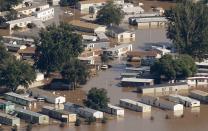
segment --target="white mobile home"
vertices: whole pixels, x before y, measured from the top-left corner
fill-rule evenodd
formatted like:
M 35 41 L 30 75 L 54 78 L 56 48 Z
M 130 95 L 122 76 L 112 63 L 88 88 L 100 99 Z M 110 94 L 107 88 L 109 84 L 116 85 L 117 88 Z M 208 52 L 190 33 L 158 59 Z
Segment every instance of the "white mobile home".
M 75 122 L 76 120 L 76 115 L 77 114 L 73 113 L 63 110 L 57 109 L 53 107 L 49 106 L 43 106 L 42 109 L 42 113 L 51 117 L 55 119 L 61 120 L 63 122 L 72 123 L 70 122 Z
M 78 109 L 77 113 L 81 116 L 86 118 L 93 117 L 97 119 L 102 119 L 103 117 L 103 112 L 99 111 L 89 108 L 85 107 L 82 107 Z
M 170 96 L 169 94 L 169 101 L 175 102 L 179 104 L 182 104 L 187 107 L 199 107 L 200 105 L 200 101 L 199 101 L 195 99 L 193 99 L 189 97 L 179 95 L 175 94 L 171 94 Z
M 32 123 L 45 124 L 49 124 L 49 117 L 45 115 L 38 113 L 32 111 L 19 108 L 16 108 L 15 111 L 17 113 L 17 117 L 19 117 L 21 119 L 26 120 L 24 121 Z
M 79 1 L 76 6 L 78 9 L 82 11 L 87 13 L 88 11 L 89 13 L 89 8 L 92 6 L 101 6 L 106 5 L 104 4 L 108 1 L 106 0 L 88 0 L 86 1 Z
M 30 93 L 30 95 L 36 98 L 44 98 L 45 100 L 46 101 L 50 103 L 57 104 L 61 104 L 65 103 L 66 99 L 65 101 L 65 97 L 54 94 L 43 90 L 36 88 L 32 88 L 34 89 L 30 89 L 28 92 Z
M 143 66 L 138 68 L 130 67 L 126 67 L 125 70 L 126 72 L 131 73 L 136 73 L 145 72 L 149 73 L 150 71 L 150 66 Z
M 16 117 L 8 115 L 9 114 L 0 113 L 0 123 L 6 125 L 13 126 L 17 125 L 15 126 L 20 126 L 20 119 Z
M 103 112 L 99 111 L 89 108 L 78 105 L 73 103 L 68 102 L 64 104 L 64 110 L 73 112 L 79 115 L 80 116 L 85 118 L 94 117 L 97 119 L 102 119 L 103 117 Z
M 147 96 L 143 96 L 142 98 L 141 96 L 140 102 L 150 105 L 163 109 L 172 110 L 174 111 L 183 110 L 183 105 L 172 102 L 157 98 L 158 97 Z
M 120 99 L 120 106 L 131 110 L 143 112 L 151 112 L 151 106 L 144 104 L 140 102 L 138 102 L 128 99 Z
M 46 21 L 52 19 L 54 16 L 54 8 L 46 8 L 46 9 L 38 11 L 33 13 L 34 16 L 42 21 Z
M 108 35 L 119 40 L 120 39 L 135 39 L 135 32 L 129 31 L 117 26 L 111 26 L 107 28 L 108 32 L 107 30 L 107 35 Z
M 104 112 L 114 115 L 119 116 L 124 116 L 124 109 L 120 107 L 109 104 L 108 104 L 106 109 L 104 109 Z
M 17 27 L 21 27 L 22 28 L 27 27 L 28 24 L 31 23 L 37 19 L 33 16 L 30 17 L 27 17 L 15 20 L 12 20 L 7 22 L 5 22 L 9 24 L 9 29 L 10 31 L 17 26 Z
M 208 102 L 208 93 L 200 90 L 194 90 L 190 91 L 190 92 L 189 96 L 193 98 L 204 102 Z
M 26 7 L 22 8 L 16 10 L 19 14 L 30 15 L 35 12 L 43 10 L 49 8 L 49 4 L 41 3 L 39 4 L 34 4 L 31 6 Z
M 14 102 L 14 103 L 26 106 L 30 106 L 28 107 L 32 106 L 35 106 L 36 104 L 36 100 L 32 98 L 27 97 L 11 92 L 6 93 L 4 94 L 4 98 L 9 101 Z
M 208 85 L 208 77 L 204 76 L 199 76 L 197 77 L 188 77 L 187 80 L 187 84 L 191 86 L 205 85 Z
M 103 51 L 103 54 L 105 54 L 111 57 L 119 57 L 126 54 L 128 51 L 132 51 L 132 44 L 122 44 L 115 47 L 111 48 L 110 48 L 106 50 Z
M 188 91 L 189 87 L 187 83 L 173 83 L 169 84 L 160 84 L 147 86 L 139 87 L 138 86 L 137 91 L 142 93 L 143 94 L 156 94 L 167 95 L 175 93 Z

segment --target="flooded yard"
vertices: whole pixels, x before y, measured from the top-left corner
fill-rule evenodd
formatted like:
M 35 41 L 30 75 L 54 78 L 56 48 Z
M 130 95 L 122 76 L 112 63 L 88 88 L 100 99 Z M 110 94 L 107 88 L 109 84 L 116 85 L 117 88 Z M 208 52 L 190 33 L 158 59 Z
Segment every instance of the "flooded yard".
M 146 113 L 136 112 L 125 109 L 125 114 L 124 118 L 117 118 L 109 119 L 106 124 L 99 123 L 95 123 L 91 125 L 86 125 L 82 123 L 80 127 L 76 127 L 72 124 L 69 125 L 63 128 L 60 128 L 59 125 L 39 126 L 33 128 L 33 131 L 52 131 L 50 130 L 59 131 L 57 130 L 64 131 L 124 131 L 176 131 L 206 131 L 208 128 L 207 120 L 208 122 L 208 105 L 201 105 L 201 108 L 186 108 L 183 112 L 179 112 L 167 111 L 152 107 L 152 113 Z M 92 78 L 84 87 L 78 90 L 74 91 L 69 91 L 61 92 L 59 93 L 67 95 L 68 100 L 72 102 L 81 103 L 84 98 L 87 91 L 94 87 L 100 88 L 104 88 L 108 90 L 108 94 L 110 98 L 110 102 L 113 104 L 118 104 L 120 98 L 126 98 L 134 100 L 139 100 L 140 95 L 134 92 L 129 88 L 123 88 L 118 86 L 119 80 L 120 75 L 125 67 L 125 62 L 120 59 L 118 59 L 112 63 L 113 67 L 108 70 L 99 72 L 97 77 Z M 170 41 L 166 38 L 165 33 L 165 29 L 152 29 L 151 32 L 151 37 L 146 36 L 150 31 L 150 30 L 137 30 L 136 40 L 133 44 L 134 50 L 137 50 L 141 48 L 145 45 L 149 43 L 169 43 Z

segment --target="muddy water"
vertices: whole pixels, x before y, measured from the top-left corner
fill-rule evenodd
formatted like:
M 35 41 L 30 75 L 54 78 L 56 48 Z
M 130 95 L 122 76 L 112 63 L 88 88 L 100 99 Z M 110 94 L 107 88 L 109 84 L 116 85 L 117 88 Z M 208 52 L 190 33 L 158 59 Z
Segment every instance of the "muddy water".
M 125 110 L 125 118 L 114 118 L 110 120 L 105 124 L 98 123 L 91 125 L 86 125 L 82 124 L 80 127 L 76 127 L 72 124 L 67 126 L 64 128 L 60 128 L 59 125 L 39 126 L 33 128 L 34 131 L 94 131 L 153 131 L 151 130 L 158 131 L 208 131 L 208 125 L 207 123 L 208 119 L 208 105 L 203 105 L 199 108 L 188 108 L 184 111 L 183 115 L 185 116 L 181 117 L 181 112 L 174 113 L 171 111 L 167 111 L 161 110 L 157 108 L 153 108 L 152 113 L 146 113 L 136 112 L 128 110 Z M 72 92 L 59 92 L 68 96 L 68 100 L 77 103 L 81 103 L 85 93 L 92 87 L 102 88 L 106 88 L 108 90 L 108 94 L 112 104 L 118 104 L 120 98 L 127 98 L 131 99 L 136 100 L 140 97 L 137 93 L 133 92 L 132 93 L 132 89 L 119 87 L 118 82 L 119 84 L 119 78 L 120 74 L 123 70 L 125 68 L 125 64 L 126 63 L 119 59 L 114 62 L 112 68 L 106 71 L 101 71 L 98 76 L 91 79 L 82 89 Z M 169 42 L 165 36 L 165 30 L 158 29 L 150 30 L 143 30 L 137 31 L 137 36 L 136 41 L 133 46 L 135 50 L 139 49 L 150 42 Z M 170 119 L 166 119 L 166 115 L 168 115 Z M 152 120 L 150 119 L 151 115 L 154 119 Z M 152 33 L 149 35 L 147 34 Z

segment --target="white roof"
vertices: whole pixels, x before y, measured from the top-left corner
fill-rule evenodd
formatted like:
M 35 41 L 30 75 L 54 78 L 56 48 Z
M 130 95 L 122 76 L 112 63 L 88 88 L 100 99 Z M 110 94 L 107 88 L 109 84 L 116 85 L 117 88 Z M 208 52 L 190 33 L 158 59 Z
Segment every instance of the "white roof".
M 33 42 L 34 42 L 34 39 L 28 38 L 23 38 L 10 36 L 3 36 L 4 39 L 9 39 L 22 41 Z
M 21 99 L 32 102 L 37 100 L 32 98 L 31 98 L 20 95 L 12 92 L 7 92 L 9 93 L 5 93 L 5 95 L 11 96 L 16 98 Z
M 120 99 L 120 101 L 122 101 L 135 105 L 143 107 L 151 107 L 151 106 L 144 104 L 143 103 L 134 101 L 130 99 Z
M 157 50 L 160 51 L 167 53 L 170 53 L 171 51 L 163 47 L 155 46 L 151 46 L 152 48 Z
M 35 12 L 33 13 L 35 14 L 39 14 L 45 12 L 49 10 L 54 10 L 54 8 L 50 8 L 52 7 L 48 8 Z
M 132 77 L 134 78 L 122 78 L 122 80 L 120 81 L 125 82 L 133 82 L 146 83 L 150 83 L 154 81 L 154 79 L 148 79 L 140 78 L 136 78 Z
M 126 67 L 126 70 L 139 71 L 149 71 L 150 70 L 150 66 L 144 66 L 142 67 L 137 68 L 131 67 Z
M 133 45 L 131 44 L 123 44 L 119 45 L 115 47 L 107 49 L 107 51 L 116 51 L 123 48 L 128 47 Z
M 189 93 L 197 94 L 203 96 L 208 96 L 208 93 L 200 90 L 193 90 Z
M 122 108 L 117 106 L 111 105 L 113 104 L 108 104 L 108 107 L 113 109 L 120 110 L 125 110 Z
M 204 61 L 200 62 L 195 62 L 196 65 L 199 65 L 208 66 L 208 61 Z
M 93 42 L 94 38 L 96 41 L 97 37 L 98 36 L 86 35 L 82 35 L 82 38 L 85 40 L 92 40 Z
M 102 40 L 103 39 L 109 40 L 109 39 L 105 34 L 104 32 L 95 32 L 98 38 Z
M 121 9 L 125 12 L 123 13 L 139 13 L 144 12 L 144 9 L 138 6 L 136 7 L 125 7 Z
M 142 23 L 155 22 L 167 22 L 168 20 L 164 17 L 148 17 L 146 18 L 137 18 L 136 21 L 138 23 Z
M 185 101 L 192 102 L 200 102 L 198 100 L 190 98 L 191 97 L 188 97 L 176 94 L 172 94 L 169 96 L 173 97 L 178 98 Z
M 15 24 L 23 22 L 34 21 L 36 18 L 33 16 L 29 17 L 19 19 L 6 22 L 6 23 L 11 24 Z
M 90 61 L 95 59 L 92 57 L 78 57 L 79 60 L 84 60 L 82 61 L 87 60 L 89 60 Z

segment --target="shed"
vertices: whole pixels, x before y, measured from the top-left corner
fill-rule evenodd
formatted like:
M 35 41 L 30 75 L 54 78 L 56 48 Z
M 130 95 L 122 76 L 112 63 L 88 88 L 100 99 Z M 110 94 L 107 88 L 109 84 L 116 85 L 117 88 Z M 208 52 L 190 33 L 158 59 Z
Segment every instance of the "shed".
M 108 30 L 107 33 L 108 35 L 114 38 L 121 39 L 134 39 L 135 37 L 135 32 L 129 31 L 117 26 L 110 26 L 106 29 Z

